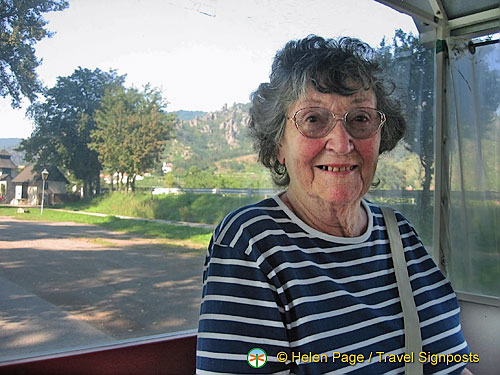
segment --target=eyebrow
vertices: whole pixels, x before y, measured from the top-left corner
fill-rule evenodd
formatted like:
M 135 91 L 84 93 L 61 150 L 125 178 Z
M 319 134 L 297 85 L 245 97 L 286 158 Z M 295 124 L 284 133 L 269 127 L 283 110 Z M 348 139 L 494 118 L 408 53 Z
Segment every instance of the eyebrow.
M 313 99 L 307 99 L 300 103 L 303 105 L 316 105 L 318 106 L 323 105 L 322 101 Z
M 357 98 L 353 100 L 352 103 L 361 103 L 366 102 L 371 100 L 371 98 Z

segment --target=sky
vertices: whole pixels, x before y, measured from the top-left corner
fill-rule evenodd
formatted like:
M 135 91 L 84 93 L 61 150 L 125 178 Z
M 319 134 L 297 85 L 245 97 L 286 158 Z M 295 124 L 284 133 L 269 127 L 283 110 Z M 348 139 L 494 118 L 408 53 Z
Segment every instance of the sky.
M 116 69 L 119 74 L 126 74 L 126 86 L 140 88 L 147 84 L 160 89 L 168 104 L 167 111 L 184 110 L 216 111 L 228 104 L 249 102 L 249 96 L 261 82 L 267 82 L 274 54 L 288 41 L 315 34 L 325 37 L 351 36 L 359 38 L 376 48 L 384 36 L 391 39 L 396 28 L 418 34 L 412 19 L 373 0 L 106 0 L 69 0 L 70 7 L 61 12 L 47 13 L 44 18 L 49 22 L 47 28 L 55 33 L 54 37 L 44 39 L 35 45 L 36 55 L 44 60 L 36 72 L 47 87 L 54 86 L 58 76 L 70 76 L 78 67 L 105 70 Z M 25 138 L 31 135 L 33 123 L 23 115 L 29 102 L 25 99 L 23 109 L 12 110 L 9 97 L 0 100 L 1 138 Z

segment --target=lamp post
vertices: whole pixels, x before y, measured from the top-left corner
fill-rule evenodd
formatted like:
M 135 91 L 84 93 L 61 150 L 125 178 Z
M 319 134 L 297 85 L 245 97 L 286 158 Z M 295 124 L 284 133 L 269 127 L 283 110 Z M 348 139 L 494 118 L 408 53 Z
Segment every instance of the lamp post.
M 42 191 L 41 208 L 41 216 L 43 213 L 44 201 L 44 197 L 45 183 L 48 177 L 49 173 L 46 168 L 41 172 L 42 180 Z

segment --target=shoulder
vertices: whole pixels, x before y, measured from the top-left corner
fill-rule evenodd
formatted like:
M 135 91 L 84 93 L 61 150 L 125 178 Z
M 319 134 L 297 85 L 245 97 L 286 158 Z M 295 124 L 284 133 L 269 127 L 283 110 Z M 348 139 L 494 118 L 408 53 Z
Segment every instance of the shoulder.
M 385 206 L 394 211 L 401 236 L 410 233 L 418 237 L 416 230 L 404 214 L 398 210 L 387 206 Z M 374 226 L 378 226 L 379 228 L 386 229 L 386 222 L 383 215 L 381 206 L 366 200 L 365 202 L 371 213 L 373 217 Z
M 250 205 L 244 206 L 228 214 L 215 229 L 207 251 L 205 262 L 205 269 L 212 268 L 213 273 L 215 268 L 224 268 L 231 265 L 231 272 L 237 269 L 239 277 L 244 274 L 254 272 L 262 267 L 261 262 L 258 262 L 260 252 L 252 252 L 253 245 L 257 242 L 261 243 L 263 234 L 271 228 L 276 228 L 279 222 L 283 220 L 285 215 L 280 206 L 275 199 L 272 197 Z M 230 271 L 227 270 L 220 273 L 226 274 Z M 257 277 L 254 275 L 247 278 L 252 278 Z
M 282 209 L 273 196 L 250 205 L 244 206 L 228 214 L 221 222 L 214 231 L 213 240 L 214 244 L 222 246 L 234 246 L 235 241 L 244 233 L 257 233 L 261 232 L 267 228 L 272 228 L 278 222 L 284 220 L 286 216 Z
M 396 209 L 389 208 L 394 211 L 399 232 L 405 253 L 405 255 L 408 261 L 412 260 L 421 259 L 422 261 L 426 259 L 431 259 L 424 245 L 415 228 L 403 213 Z M 377 238 L 382 239 L 386 239 L 388 242 L 387 223 L 382 212 L 381 206 L 378 205 L 371 202 L 366 202 L 373 216 L 374 228 L 374 232 L 378 233 Z

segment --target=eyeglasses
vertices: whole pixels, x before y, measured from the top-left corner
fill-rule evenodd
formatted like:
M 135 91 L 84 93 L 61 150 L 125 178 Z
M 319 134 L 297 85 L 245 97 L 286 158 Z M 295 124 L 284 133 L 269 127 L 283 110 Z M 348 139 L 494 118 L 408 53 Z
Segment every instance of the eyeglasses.
M 339 117 L 329 110 L 321 107 L 308 107 L 299 110 L 294 114 L 293 119 L 296 126 L 299 132 L 306 137 L 316 139 L 324 137 L 332 131 L 338 120 L 342 121 L 347 132 L 353 137 L 357 139 L 367 139 L 375 135 L 386 121 L 386 117 L 384 113 L 375 109 L 363 107 L 354 108 L 345 113 L 343 117 Z

